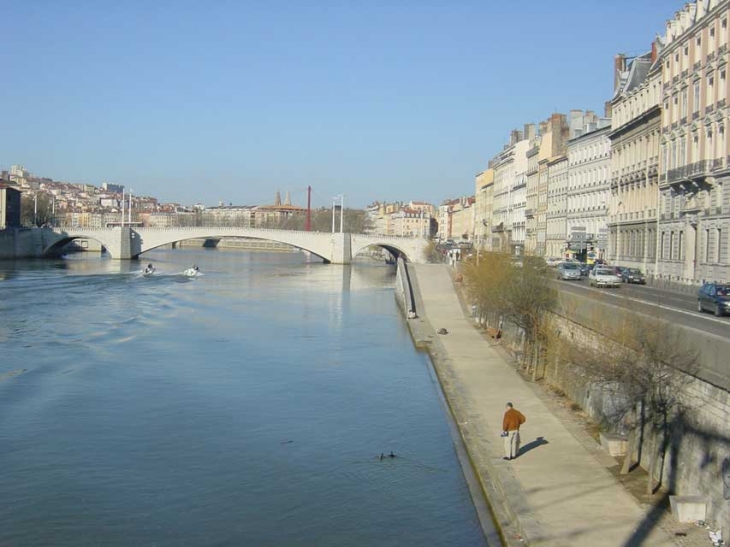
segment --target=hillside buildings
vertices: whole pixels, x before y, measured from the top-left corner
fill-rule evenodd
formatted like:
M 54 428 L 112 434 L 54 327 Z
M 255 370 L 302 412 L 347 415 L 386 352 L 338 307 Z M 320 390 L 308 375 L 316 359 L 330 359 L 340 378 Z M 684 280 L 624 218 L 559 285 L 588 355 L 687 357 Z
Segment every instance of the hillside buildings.
M 411 237 L 433 237 L 436 233 L 435 209 L 433 205 L 422 201 L 411 201 L 407 203 L 402 202 L 384 203 L 376 202 L 366 207 L 366 213 L 369 223 L 369 233 L 380 235 Z

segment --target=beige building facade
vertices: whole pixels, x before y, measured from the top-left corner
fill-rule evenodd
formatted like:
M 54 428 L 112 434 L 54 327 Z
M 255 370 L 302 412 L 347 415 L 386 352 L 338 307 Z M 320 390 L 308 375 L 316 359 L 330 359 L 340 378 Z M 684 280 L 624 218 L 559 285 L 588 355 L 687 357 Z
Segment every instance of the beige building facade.
M 658 181 L 661 128 L 661 69 L 657 59 L 661 42 L 656 42 L 650 52 L 628 61 L 621 54 L 615 58 L 615 93 L 611 102 L 612 110 L 612 130 L 609 136 L 611 144 L 611 176 L 607 226 L 609 234 L 606 257 L 610 263 L 641 269 L 650 275 L 656 274 Z
M 475 187 L 474 240 L 474 244 L 478 249 L 492 251 L 492 241 L 491 224 L 493 209 L 494 171 L 491 167 L 475 176 Z
M 702 0 L 686 5 L 667 24 L 660 60 L 662 75 L 662 101 L 657 273 L 658 277 L 676 282 L 696 284 L 705 280 L 730 281 L 730 197 L 728 164 L 730 156 L 726 135 L 728 116 L 728 96 L 730 92 L 727 79 L 729 1 Z

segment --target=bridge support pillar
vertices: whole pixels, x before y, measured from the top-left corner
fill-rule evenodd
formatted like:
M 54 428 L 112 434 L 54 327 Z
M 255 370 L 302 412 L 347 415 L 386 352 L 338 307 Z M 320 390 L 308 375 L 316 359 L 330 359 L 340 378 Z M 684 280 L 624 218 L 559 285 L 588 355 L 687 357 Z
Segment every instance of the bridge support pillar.
M 334 233 L 332 240 L 332 252 L 331 254 L 332 258 L 331 263 L 336 264 L 351 264 L 352 259 L 351 248 L 351 234 L 347 233 Z
M 121 227 L 118 232 L 116 229 L 112 242 L 111 240 L 107 246 L 107 249 L 110 254 L 112 259 L 123 260 L 130 260 L 136 258 L 141 252 L 141 237 L 136 231 L 129 227 Z

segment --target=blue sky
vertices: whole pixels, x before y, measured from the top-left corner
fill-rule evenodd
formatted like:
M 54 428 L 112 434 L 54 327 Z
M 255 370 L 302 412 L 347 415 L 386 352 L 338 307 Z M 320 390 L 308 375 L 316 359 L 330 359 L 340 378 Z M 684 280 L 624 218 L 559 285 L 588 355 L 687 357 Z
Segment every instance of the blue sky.
M 647 51 L 655 34 L 684 2 L 673 0 L 564 0 L 560 2 L 475 0 L 315 1 L 143 1 L 0 0 L 0 17 L 6 29 L 0 56 L 3 83 L 0 87 L 0 168 L 22 163 L 35 174 L 75 182 L 116 182 L 164 201 L 251 204 L 273 202 L 274 191 L 291 192 L 294 203 L 304 204 L 306 185 L 313 185 L 315 205 L 324 205 L 336 194 L 345 193 L 346 203 L 361 207 L 375 200 L 425 200 L 435 202 L 473 192 L 474 177 L 505 142 L 511 129 L 574 108 L 600 110 L 612 93 L 612 57 L 619 52 L 634 54 Z

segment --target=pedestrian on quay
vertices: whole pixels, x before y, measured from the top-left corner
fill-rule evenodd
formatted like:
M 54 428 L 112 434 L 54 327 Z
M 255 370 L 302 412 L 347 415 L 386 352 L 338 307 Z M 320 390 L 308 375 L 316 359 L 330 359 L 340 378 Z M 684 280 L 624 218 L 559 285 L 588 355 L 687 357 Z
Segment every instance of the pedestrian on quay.
M 502 436 L 504 439 L 505 457 L 502 459 L 511 460 L 517 457 L 519 450 L 520 439 L 519 432 L 520 427 L 526 420 L 525 416 L 520 412 L 514 408 L 512 402 L 507 402 L 503 420 Z

